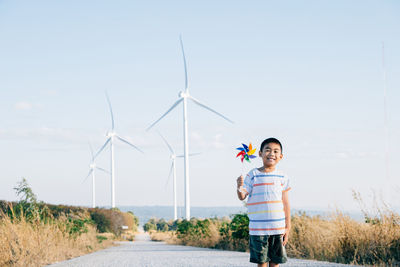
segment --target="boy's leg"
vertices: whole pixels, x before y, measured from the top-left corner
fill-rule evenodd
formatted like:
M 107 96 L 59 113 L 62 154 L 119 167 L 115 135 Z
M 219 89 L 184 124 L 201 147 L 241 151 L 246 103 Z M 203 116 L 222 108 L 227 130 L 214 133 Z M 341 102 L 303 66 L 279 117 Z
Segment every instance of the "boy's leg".
M 269 262 L 269 265 L 267 265 L 267 263 L 258 264 L 257 267 L 279 267 L 279 264 L 273 263 L 274 262 Z
M 283 239 L 282 235 L 272 235 L 274 236 L 270 236 L 269 243 L 269 250 L 270 254 L 268 255 L 270 259 L 269 263 L 269 267 L 278 267 L 280 263 L 284 263 L 287 261 L 287 257 L 285 248 L 283 245 Z
M 256 263 L 258 267 L 267 267 L 268 265 L 268 261 L 272 260 L 268 257 L 268 237 L 270 236 L 264 236 L 250 235 L 249 241 L 250 251 L 250 262 Z

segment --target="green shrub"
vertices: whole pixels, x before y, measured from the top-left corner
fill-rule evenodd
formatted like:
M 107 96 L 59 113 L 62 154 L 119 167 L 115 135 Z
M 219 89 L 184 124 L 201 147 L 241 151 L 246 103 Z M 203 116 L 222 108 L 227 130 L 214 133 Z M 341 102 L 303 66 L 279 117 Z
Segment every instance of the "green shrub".
M 101 243 L 106 240 L 107 240 L 107 237 L 98 235 L 96 237 L 99 243 Z
M 181 220 L 171 221 L 173 220 L 168 221 L 168 222 L 163 219 L 151 218 L 143 227 L 146 232 L 153 230 L 154 230 L 162 232 L 172 231 L 177 229 L 178 222 L 182 221 Z
M 75 237 L 80 235 L 83 233 L 87 233 L 88 231 L 87 224 L 93 224 L 93 221 L 89 219 L 74 219 L 70 217 L 69 217 L 66 223 L 66 227 L 68 232 L 70 235 Z
M 97 211 L 95 211 L 90 214 L 91 218 L 96 225 L 98 232 L 102 233 L 109 232 L 111 227 L 110 228 L 111 223 L 107 217 L 103 214 Z
M 157 230 L 157 219 L 153 218 L 152 218 L 143 226 L 144 230 L 144 231 L 148 232 L 152 230 Z
M 178 224 L 177 229 L 177 235 L 178 239 L 181 239 L 184 243 L 191 242 L 196 242 L 196 241 L 210 237 L 210 230 L 209 228 L 210 224 L 210 220 L 208 219 L 201 220 L 195 219 L 191 219 L 190 221 L 184 220 Z
M 122 226 L 126 224 L 125 223 L 124 213 L 116 209 L 102 209 L 97 208 L 93 209 L 89 209 L 92 218 L 92 214 L 96 214 L 98 215 L 94 215 L 96 224 L 101 226 L 100 227 L 101 231 L 99 230 L 101 232 L 111 232 L 118 236 L 122 233 Z
M 139 218 L 136 216 L 135 216 L 133 212 L 129 211 L 125 213 L 123 213 L 124 221 L 124 225 L 128 226 L 128 229 L 134 232 L 137 232 L 137 229 L 139 225 Z
M 248 240 L 249 238 L 249 219 L 247 215 L 248 214 L 235 214 L 230 224 L 230 228 L 232 231 L 232 236 L 234 239 L 243 240 Z
M 139 220 L 138 216 L 134 215 L 135 214 L 131 211 L 128 211 L 127 214 L 131 216 L 132 216 L 133 221 L 132 222 L 132 231 L 135 232 L 136 232 L 139 225 Z

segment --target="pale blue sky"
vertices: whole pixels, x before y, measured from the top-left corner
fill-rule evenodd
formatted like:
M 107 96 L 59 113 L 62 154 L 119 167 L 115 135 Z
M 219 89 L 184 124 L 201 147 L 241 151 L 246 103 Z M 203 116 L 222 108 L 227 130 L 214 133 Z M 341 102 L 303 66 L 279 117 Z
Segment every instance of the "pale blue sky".
M 203 153 L 190 161 L 192 206 L 241 205 L 235 194 L 235 179 L 242 170 L 241 162 L 235 159 L 235 147 L 242 142 L 251 142 L 258 147 L 263 138 L 275 136 L 284 144 L 285 159 L 279 166 L 292 177 L 291 206 L 298 208 L 329 208 L 358 209 L 351 196 L 351 188 L 360 191 L 367 199 L 373 190 L 385 193 L 384 198 L 393 205 L 400 205 L 397 196 L 400 190 L 399 174 L 400 120 L 399 91 L 400 51 L 400 4 L 395 1 L 117 1 L 0 1 L 0 153 L 2 180 L 0 191 L 0 199 L 12 200 L 16 198 L 12 189 L 21 177 L 26 177 L 40 199 L 47 202 L 77 205 L 91 205 L 91 186 L 89 181 L 82 184 L 90 162 L 89 141 L 98 149 L 104 142 L 110 119 L 104 91 L 108 90 L 113 106 L 117 131 L 147 152 L 144 156 L 120 143 L 116 148 L 116 205 L 171 205 L 171 184 L 165 186 L 169 168 L 168 150 L 154 131 L 148 133 L 144 130 L 175 102 L 184 84 L 183 66 L 178 37 L 182 34 L 187 57 L 191 95 L 235 121 L 233 125 L 189 102 L 190 151 Z M 390 159 L 390 177 L 386 180 L 384 172 L 382 40 L 385 44 L 388 97 Z M 178 152 L 182 151 L 182 107 L 180 106 L 156 127 L 170 142 Z M 97 199 L 98 205 L 110 205 L 109 176 L 98 173 Z M 183 162 L 178 162 L 179 202 L 183 203 Z M 97 164 L 109 169 L 108 154 L 102 154 Z M 257 160 L 245 169 L 260 165 Z

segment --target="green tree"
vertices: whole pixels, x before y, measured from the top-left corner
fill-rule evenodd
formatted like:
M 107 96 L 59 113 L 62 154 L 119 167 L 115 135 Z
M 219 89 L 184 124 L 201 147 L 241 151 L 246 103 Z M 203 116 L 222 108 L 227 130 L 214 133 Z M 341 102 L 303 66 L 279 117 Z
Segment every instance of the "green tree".
M 22 178 L 22 180 L 16 184 L 18 185 L 14 189 L 16 193 L 20 200 L 10 213 L 10 218 L 19 217 L 23 214 L 28 221 L 36 220 L 41 218 L 37 198 L 32 189 L 25 178 Z M 44 209 L 47 215 L 48 209 Z
M 16 192 L 17 196 L 21 197 L 20 198 L 20 202 L 24 203 L 28 203 L 37 204 L 37 198 L 33 191 L 30 187 L 26 179 L 24 178 L 22 178 L 22 179 L 17 185 L 14 189 Z
M 149 232 L 147 231 L 153 230 L 157 230 L 157 220 L 155 218 L 151 218 L 143 227 L 144 231 Z

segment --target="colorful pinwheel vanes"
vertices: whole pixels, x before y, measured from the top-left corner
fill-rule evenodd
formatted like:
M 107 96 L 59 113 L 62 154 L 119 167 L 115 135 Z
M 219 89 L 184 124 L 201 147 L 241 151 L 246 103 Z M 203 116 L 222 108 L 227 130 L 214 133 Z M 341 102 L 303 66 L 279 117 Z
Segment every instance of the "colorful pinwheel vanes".
M 240 157 L 240 158 L 242 162 L 245 160 L 249 162 L 250 164 L 250 159 L 255 158 L 257 157 L 253 155 L 256 151 L 255 147 L 253 150 L 252 145 L 250 142 L 249 146 L 242 144 L 242 147 L 241 147 L 235 149 L 240 150 L 236 157 Z

